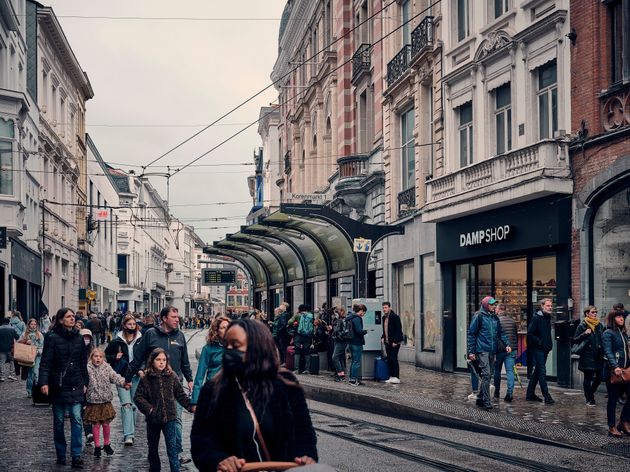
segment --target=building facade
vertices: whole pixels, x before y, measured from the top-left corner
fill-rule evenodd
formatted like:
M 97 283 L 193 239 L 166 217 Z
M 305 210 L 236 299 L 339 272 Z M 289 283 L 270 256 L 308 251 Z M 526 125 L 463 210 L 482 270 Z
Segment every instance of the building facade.
M 184 224 L 176 219 L 171 219 L 170 224 L 170 234 L 171 242 L 167 256 L 166 263 L 167 280 L 166 303 L 176 307 L 181 314 L 192 315 L 191 306 L 191 302 L 195 297 L 195 279 L 194 269 L 195 245 L 198 239 L 194 232 L 194 228 Z

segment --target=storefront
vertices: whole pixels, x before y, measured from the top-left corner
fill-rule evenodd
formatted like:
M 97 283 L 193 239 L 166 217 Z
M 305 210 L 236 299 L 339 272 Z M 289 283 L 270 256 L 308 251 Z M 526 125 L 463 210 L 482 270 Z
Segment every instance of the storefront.
M 42 267 L 41 256 L 16 239 L 11 238 L 11 273 L 9 289 L 11 304 L 11 309 L 15 309 L 20 311 L 25 319 L 32 317 L 38 318 L 40 314 L 41 286 L 42 276 Z
M 505 305 L 509 314 L 518 324 L 519 341 L 517 362 L 524 370 L 527 365 L 526 340 L 527 324 L 543 298 L 551 298 L 554 305 L 553 321 L 559 336 L 566 322 L 571 319 L 570 286 L 570 242 L 571 198 L 567 196 L 554 196 L 493 210 L 437 224 L 437 261 L 441 267 L 444 288 L 443 337 L 443 369 L 449 371 L 466 369 L 466 333 L 472 316 L 479 308 L 481 299 L 488 294 L 492 296 Z M 548 376 L 557 378 L 560 383 L 567 377 L 568 383 L 570 351 L 565 339 L 557 340 L 553 332 L 554 347 L 547 366 Z

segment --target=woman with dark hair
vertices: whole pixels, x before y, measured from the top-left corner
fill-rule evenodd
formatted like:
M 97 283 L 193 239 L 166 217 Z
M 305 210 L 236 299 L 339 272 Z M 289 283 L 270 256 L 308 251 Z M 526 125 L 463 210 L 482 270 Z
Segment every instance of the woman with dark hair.
M 353 307 L 353 313 L 347 316 L 346 320 L 350 322 L 352 327 L 352 334 L 349 340 L 349 346 L 352 358 L 351 362 L 349 383 L 356 386 L 363 385 L 362 378 L 362 359 L 363 347 L 365 344 L 365 336 L 368 332 L 364 329 L 363 322 L 363 318 L 368 310 L 364 304 L 355 304 Z
M 607 412 L 607 417 L 609 429 L 609 436 L 620 438 L 623 435 L 621 430 L 630 436 L 630 402 L 626 402 L 622 409 L 619 423 L 616 422 L 616 408 L 619 397 L 622 392 L 626 394 L 626 398 L 630 398 L 630 383 L 612 384 L 610 380 L 610 371 L 612 371 L 617 375 L 621 374 L 621 369 L 630 367 L 630 357 L 628 352 L 629 342 L 625 327 L 623 313 L 612 311 L 607 315 L 606 322 L 607 328 L 602 337 L 602 341 L 604 352 L 610 369 L 606 373 L 606 384 L 608 393 Z
M 576 330 L 573 339 L 573 344 L 577 345 L 581 347 L 579 362 L 578 366 L 579 370 L 583 372 L 583 388 L 587 406 L 595 406 L 595 393 L 602 380 L 602 374 L 604 365 L 603 358 L 602 335 L 604 329 L 598 317 L 598 309 L 594 306 L 590 305 L 584 308 L 584 318 Z M 584 342 L 584 346 L 580 345 Z
M 69 412 L 71 427 L 71 449 L 72 467 L 77 468 L 82 468 L 83 462 L 81 458 L 82 448 L 82 404 L 89 380 L 87 368 L 88 349 L 75 325 L 75 312 L 68 308 L 62 308 L 56 313 L 54 331 L 46 338 L 40 364 L 39 378 L 42 393 L 49 396 L 53 409 L 54 438 L 57 460 L 57 464 L 65 465 L 67 445 L 64 430 L 64 417 L 67 410 Z
M 280 370 L 278 352 L 270 332 L 265 325 L 255 320 L 242 319 L 232 321 L 225 334 L 225 348 L 222 370 L 201 388 L 191 434 L 191 451 L 195 465 L 202 471 L 237 472 L 246 462 L 275 461 L 293 461 L 300 465 L 314 464 L 317 460 L 316 438 L 302 388 L 292 374 L 285 370 Z
M 43 348 L 44 338 L 38 327 L 38 321 L 34 318 L 28 319 L 28 321 L 26 330 L 20 342 L 36 347 L 36 356 L 34 365 L 31 367 L 23 367 L 28 370 L 28 375 L 26 385 L 26 389 L 28 398 L 32 398 L 32 389 L 37 383 L 40 362 Z
M 223 339 L 230 321 L 227 317 L 220 315 L 213 320 L 207 336 L 207 343 L 202 350 L 199 361 L 192 392 L 191 403 L 196 405 L 202 385 L 213 378 L 221 368 L 224 349 L 223 344 Z

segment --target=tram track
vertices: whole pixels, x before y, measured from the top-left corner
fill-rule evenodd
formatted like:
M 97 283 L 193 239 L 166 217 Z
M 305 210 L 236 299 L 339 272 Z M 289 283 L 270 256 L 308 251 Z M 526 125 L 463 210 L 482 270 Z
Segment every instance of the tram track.
M 508 465 L 523 468 L 530 471 L 551 472 L 569 472 L 573 469 L 565 468 L 490 450 L 460 443 L 419 433 L 415 433 L 363 420 L 358 420 L 315 409 L 311 409 L 312 414 L 321 416 L 346 423 L 348 427 L 369 429 L 404 437 L 411 441 L 416 440 L 435 443 L 465 453 L 483 457 Z M 314 426 L 318 432 L 332 436 L 400 457 L 415 463 L 421 464 L 447 471 L 468 472 L 475 470 L 439 460 L 430 458 L 394 447 L 380 443 L 356 437 L 353 433 L 318 426 Z M 337 424 L 337 428 L 341 425 Z

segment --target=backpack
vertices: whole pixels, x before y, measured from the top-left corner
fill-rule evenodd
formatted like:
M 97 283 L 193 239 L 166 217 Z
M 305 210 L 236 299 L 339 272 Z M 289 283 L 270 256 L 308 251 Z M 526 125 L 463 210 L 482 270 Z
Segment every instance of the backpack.
M 353 328 L 351 320 L 344 319 L 340 319 L 335 326 L 335 331 L 333 335 L 334 339 L 338 341 L 348 341 L 352 338 L 353 334 Z
M 312 336 L 314 329 L 314 318 L 311 313 L 305 312 L 300 317 L 298 325 L 297 333 L 302 336 Z

